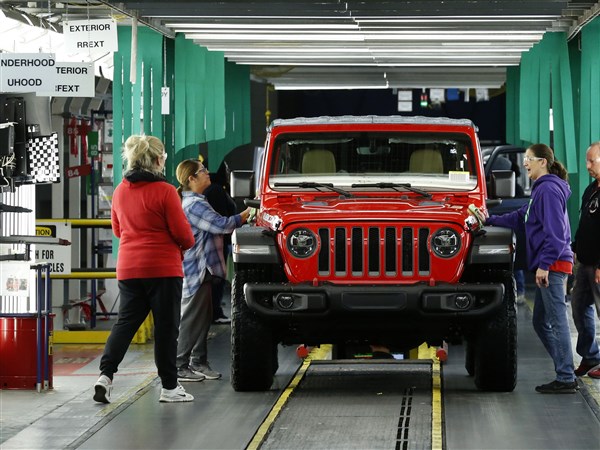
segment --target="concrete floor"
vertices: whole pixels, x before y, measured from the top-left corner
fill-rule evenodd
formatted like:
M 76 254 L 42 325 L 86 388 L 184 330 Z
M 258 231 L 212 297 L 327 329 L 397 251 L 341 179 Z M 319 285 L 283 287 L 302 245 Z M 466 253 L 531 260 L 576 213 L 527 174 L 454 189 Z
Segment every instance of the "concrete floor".
M 236 449 L 245 448 L 300 364 L 293 348 L 284 348 L 280 353 L 280 369 L 270 392 L 235 393 L 229 384 L 229 325 L 214 325 L 209 344 L 209 354 L 213 368 L 223 373 L 223 380 L 187 383 L 186 388 L 197 398 L 193 403 L 176 405 L 158 403 L 160 387 L 155 370 L 152 344 L 132 345 L 117 375 L 110 405 L 102 405 L 92 401 L 93 385 L 98 376 L 98 365 L 103 345 L 57 345 L 54 350 L 54 388 L 48 391 L 0 390 L 0 449 L 137 449 L 165 448 Z M 521 448 L 600 448 L 600 381 L 584 377 L 578 380 L 583 389 L 575 395 L 551 396 L 534 393 L 533 386 L 552 380 L 552 363 L 531 329 L 530 305 L 519 308 L 519 374 L 516 392 L 499 394 L 478 392 L 464 370 L 462 347 L 449 347 L 449 361 L 443 366 L 444 380 L 445 442 L 448 449 Z

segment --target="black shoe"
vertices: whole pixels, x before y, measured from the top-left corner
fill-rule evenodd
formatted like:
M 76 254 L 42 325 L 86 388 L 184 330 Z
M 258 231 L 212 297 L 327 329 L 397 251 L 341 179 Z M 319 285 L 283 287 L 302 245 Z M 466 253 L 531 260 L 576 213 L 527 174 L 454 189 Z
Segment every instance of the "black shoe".
M 598 364 L 593 364 L 587 363 L 582 361 L 578 367 L 576 368 L 574 372 L 577 377 L 580 377 L 585 375 L 590 371 L 595 368 Z
M 549 394 L 571 394 L 576 393 L 579 387 L 576 381 L 570 382 L 561 382 L 556 380 L 549 383 L 534 387 L 537 392 Z

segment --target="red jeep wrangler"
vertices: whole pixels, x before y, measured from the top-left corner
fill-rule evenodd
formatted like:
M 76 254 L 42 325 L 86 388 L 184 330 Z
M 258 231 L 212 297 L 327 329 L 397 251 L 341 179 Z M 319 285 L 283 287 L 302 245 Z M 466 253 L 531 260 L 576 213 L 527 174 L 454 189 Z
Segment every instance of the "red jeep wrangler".
M 337 357 L 344 357 L 349 349 L 371 344 L 383 345 L 403 353 L 425 342 L 433 346 L 446 342 L 466 344 L 466 368 L 480 390 L 512 391 L 516 385 L 517 335 L 513 265 L 515 245 L 513 233 L 505 228 L 481 227 L 468 210 L 470 205 L 486 213 L 487 188 L 476 128 L 470 120 L 417 117 L 346 116 L 275 120 L 269 128 L 259 177 L 257 198 L 246 203 L 258 208 L 255 224 L 237 229 L 233 235 L 233 256 L 235 271 L 232 289 L 232 386 L 239 391 L 269 389 L 278 366 L 278 345 L 333 343 Z M 508 196 L 506 190 L 514 190 L 514 175 L 501 170 L 490 186 L 496 196 Z M 233 196 L 253 196 L 250 182 L 232 174 Z

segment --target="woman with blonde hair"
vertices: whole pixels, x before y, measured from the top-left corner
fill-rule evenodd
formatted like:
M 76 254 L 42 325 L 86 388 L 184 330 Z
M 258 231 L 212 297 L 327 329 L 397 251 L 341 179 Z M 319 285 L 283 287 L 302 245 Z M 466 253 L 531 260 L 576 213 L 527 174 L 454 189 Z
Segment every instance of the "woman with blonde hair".
M 167 156 L 162 141 L 154 136 L 134 135 L 125 140 L 122 157 L 128 162 L 122 182 L 114 190 L 111 214 L 112 229 L 116 237 L 120 238 L 116 271 L 120 295 L 119 318 L 111 330 L 100 364 L 101 375 L 95 385 L 94 401 L 109 404 L 113 378 L 135 334 L 151 311 L 154 319 L 155 361 L 162 384 L 159 402 L 188 402 L 194 399 L 177 381 L 176 355 L 180 315 L 183 272 L 182 268 L 183 252 L 194 244 L 194 236 L 182 209 L 175 187 L 168 183 L 162 174 Z
M 184 253 L 183 269 L 184 273 L 181 318 L 177 355 L 178 381 L 201 381 L 205 379 L 218 379 L 222 376 L 210 367 L 207 355 L 207 346 L 208 334 L 212 320 L 212 278 L 225 278 L 226 267 L 223 255 L 223 234 L 230 233 L 247 221 L 250 209 L 229 217 L 225 217 L 216 212 L 208 202 L 203 193 L 211 184 L 208 171 L 199 160 L 188 159 L 180 163 L 176 170 L 176 177 L 181 186 L 177 189 L 182 199 L 183 210 L 192 228 L 195 239 L 194 246 Z

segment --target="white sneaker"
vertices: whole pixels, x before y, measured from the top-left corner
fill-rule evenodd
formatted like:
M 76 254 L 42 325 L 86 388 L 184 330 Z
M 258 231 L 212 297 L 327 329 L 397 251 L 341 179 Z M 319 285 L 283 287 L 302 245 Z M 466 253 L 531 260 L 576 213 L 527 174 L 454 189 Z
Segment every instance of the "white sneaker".
M 524 305 L 526 303 L 526 299 L 524 294 L 520 294 L 522 295 L 518 295 L 516 299 L 516 304 L 519 305 Z
M 104 403 L 110 403 L 110 397 L 112 389 L 112 381 L 109 377 L 105 375 L 101 375 L 97 381 L 94 386 L 95 392 L 93 399 L 97 402 Z
M 190 402 L 194 400 L 194 398 L 191 394 L 187 393 L 181 384 L 178 384 L 175 388 L 170 390 L 162 388 L 160 397 L 158 402 Z

